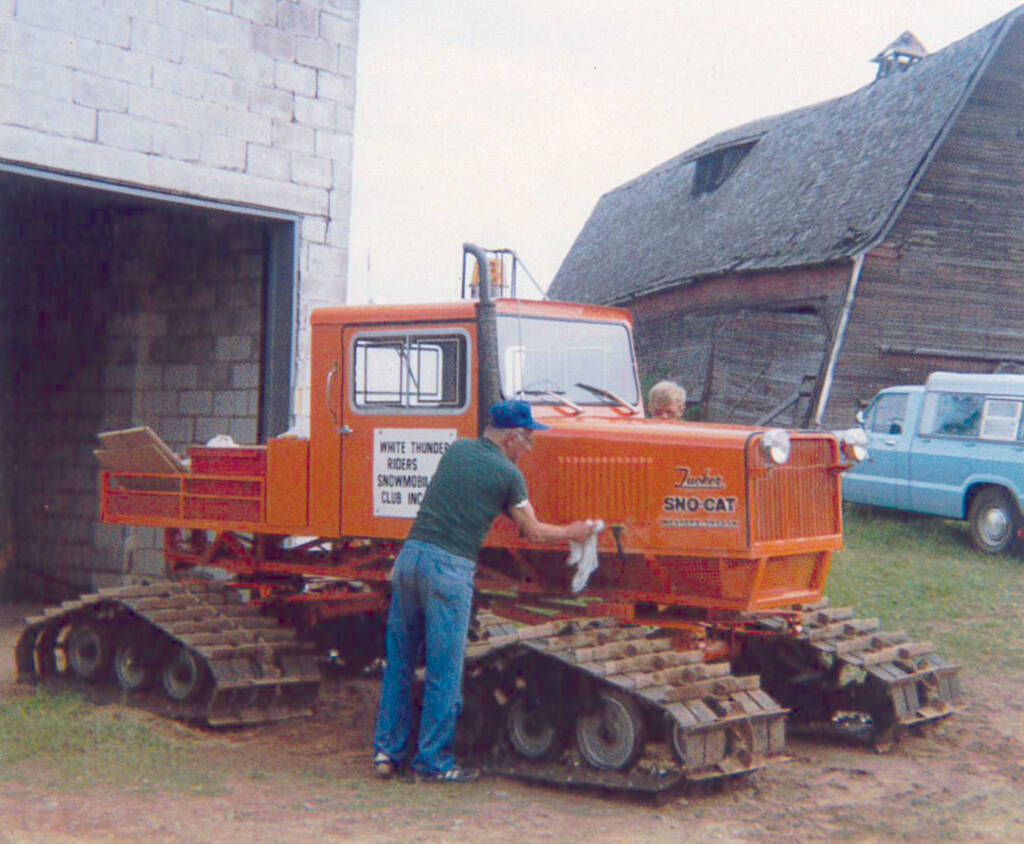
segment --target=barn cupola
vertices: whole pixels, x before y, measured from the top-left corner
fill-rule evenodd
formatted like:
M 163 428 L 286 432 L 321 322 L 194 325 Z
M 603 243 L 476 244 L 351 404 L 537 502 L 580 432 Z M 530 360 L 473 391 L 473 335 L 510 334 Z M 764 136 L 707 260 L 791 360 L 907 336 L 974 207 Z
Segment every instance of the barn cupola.
M 876 80 L 906 69 L 927 55 L 927 51 L 918 39 L 909 31 L 905 31 L 893 42 L 886 47 L 870 61 L 878 64 Z

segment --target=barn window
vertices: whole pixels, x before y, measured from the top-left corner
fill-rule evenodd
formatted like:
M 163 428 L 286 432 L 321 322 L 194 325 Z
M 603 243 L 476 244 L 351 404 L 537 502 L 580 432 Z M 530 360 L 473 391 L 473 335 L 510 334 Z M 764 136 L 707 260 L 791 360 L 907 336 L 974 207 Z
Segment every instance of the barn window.
M 740 163 L 755 145 L 757 141 L 750 141 L 718 149 L 697 159 L 693 187 L 693 195 L 697 196 L 715 191 L 735 170 Z

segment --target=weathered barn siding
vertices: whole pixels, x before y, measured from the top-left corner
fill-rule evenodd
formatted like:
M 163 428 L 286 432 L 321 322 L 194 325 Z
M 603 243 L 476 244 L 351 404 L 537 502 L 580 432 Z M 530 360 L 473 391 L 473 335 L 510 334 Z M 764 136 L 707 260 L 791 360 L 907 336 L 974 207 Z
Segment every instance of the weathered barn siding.
M 702 419 L 754 422 L 781 404 L 799 389 L 806 376 L 819 377 L 850 276 L 850 263 L 839 262 L 829 265 L 796 269 L 790 272 L 748 273 L 711 277 L 635 300 L 629 306 L 634 318 L 641 375 L 646 384 L 664 378 L 676 380 L 688 390 L 688 404 Z M 779 423 L 805 425 L 811 403 L 809 396 L 778 418 Z
M 896 383 L 919 383 L 934 370 L 989 372 L 1001 366 L 1024 366 L 1024 164 L 1024 19 L 1018 19 L 1007 33 L 930 166 L 883 243 L 866 257 L 825 423 L 847 424 L 858 400 L 868 399 L 879 387 Z
M 753 422 L 796 390 L 801 377 L 817 370 L 814 394 L 786 424 L 815 422 L 817 407 L 827 400 L 824 425 L 848 427 L 858 403 L 889 383 L 918 382 L 935 369 L 986 371 L 1011 365 L 1024 367 L 1024 330 L 1020 303 L 1024 277 L 1024 5 L 960 40 L 847 95 L 724 131 L 601 196 L 551 284 L 551 295 L 575 301 L 629 305 L 636 319 L 640 362 L 645 378 L 672 377 L 682 382 L 710 420 Z M 698 171 L 729 156 L 736 160 L 735 170 L 717 186 L 701 183 Z M 852 271 L 864 257 L 848 323 L 842 313 Z

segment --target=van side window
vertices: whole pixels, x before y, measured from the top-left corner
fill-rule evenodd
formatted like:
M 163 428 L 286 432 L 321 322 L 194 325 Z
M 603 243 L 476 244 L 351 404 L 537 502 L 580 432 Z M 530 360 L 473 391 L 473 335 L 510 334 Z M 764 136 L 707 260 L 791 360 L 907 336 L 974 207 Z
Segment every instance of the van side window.
M 394 409 L 458 409 L 465 406 L 467 399 L 468 367 L 466 351 L 467 341 L 464 334 L 390 334 L 358 337 L 353 344 L 353 400 L 356 408 L 377 410 Z
M 984 416 L 981 431 L 982 439 L 1011 440 L 1017 438 L 1018 427 L 1021 415 L 1022 402 L 1006 399 L 987 399 L 985 403 Z
M 902 434 L 908 399 L 908 395 L 904 393 L 891 393 L 880 396 L 875 403 L 870 415 L 870 432 L 885 434 Z
M 955 393 L 929 393 L 926 397 L 924 410 L 922 418 L 921 433 L 965 437 L 975 437 L 979 434 L 984 403 L 984 397 L 979 395 Z

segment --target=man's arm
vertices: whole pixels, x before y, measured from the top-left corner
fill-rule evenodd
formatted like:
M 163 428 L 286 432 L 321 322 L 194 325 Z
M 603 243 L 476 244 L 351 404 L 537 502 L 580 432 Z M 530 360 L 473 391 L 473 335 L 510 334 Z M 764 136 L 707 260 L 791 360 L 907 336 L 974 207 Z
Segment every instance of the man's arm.
M 532 542 L 545 543 L 574 541 L 579 542 L 585 542 L 590 536 L 594 529 L 593 524 L 582 520 L 563 525 L 555 525 L 539 521 L 531 504 L 527 500 L 511 508 L 510 514 L 524 537 Z

